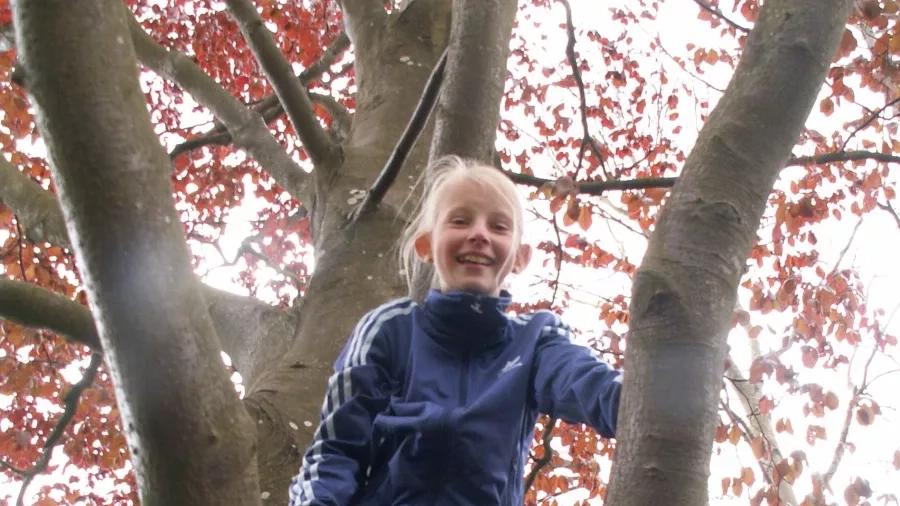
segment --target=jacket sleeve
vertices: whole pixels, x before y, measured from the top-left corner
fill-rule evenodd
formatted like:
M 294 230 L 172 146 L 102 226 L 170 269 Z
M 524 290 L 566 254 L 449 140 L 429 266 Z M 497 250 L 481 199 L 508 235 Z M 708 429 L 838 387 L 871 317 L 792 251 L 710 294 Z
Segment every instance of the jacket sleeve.
M 365 478 L 371 453 L 370 444 L 374 417 L 387 406 L 392 391 L 390 369 L 390 334 L 397 331 L 386 330 L 386 322 L 410 306 L 401 302 L 380 307 L 364 316 L 357 325 L 335 363 L 334 374 L 330 377 L 321 412 L 319 425 L 305 454 L 299 473 L 292 480 L 289 491 L 290 506 L 347 506 L 353 500 Z
M 537 343 L 534 364 L 534 389 L 538 410 L 552 417 L 561 419 L 569 423 L 582 423 L 591 426 L 602 436 L 608 438 L 615 437 L 623 372 L 615 370 L 591 349 L 571 341 L 570 328 L 554 316 L 553 324 L 544 326 Z

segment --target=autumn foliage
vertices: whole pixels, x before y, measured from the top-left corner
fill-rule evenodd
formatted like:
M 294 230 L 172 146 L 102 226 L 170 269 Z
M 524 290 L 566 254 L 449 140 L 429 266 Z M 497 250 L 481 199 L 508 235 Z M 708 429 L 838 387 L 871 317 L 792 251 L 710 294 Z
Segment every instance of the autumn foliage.
M 893 170 L 900 159 L 896 116 L 900 99 L 900 37 L 897 32 L 900 2 L 865 0 L 851 18 L 815 110 L 773 192 L 740 288 L 740 307 L 735 309 L 710 481 L 712 497 L 736 497 L 749 504 L 784 504 L 788 496 L 805 505 L 896 503 L 900 448 L 879 444 L 879 434 L 892 430 L 885 413 L 895 407 L 886 385 L 896 385 L 896 327 L 889 327 L 892 307 L 870 299 L 872 272 L 854 264 L 847 251 L 878 246 L 852 242 L 862 221 L 878 215 L 893 226 L 882 234 L 895 237 L 900 229 Z M 548 307 L 560 311 L 604 358 L 621 368 L 628 339 L 630 284 L 657 216 L 698 132 L 725 86 L 760 8 L 755 0 L 677 2 L 633 0 L 595 7 L 592 2 L 520 1 L 498 131 L 499 160 L 529 196 L 529 220 L 539 252 L 515 310 Z M 178 86 L 142 68 L 141 81 L 160 141 L 172 155 L 171 183 L 198 275 L 285 308 L 303 294 L 313 269 L 310 223 L 303 204 L 236 147 L 219 122 Z M 15 485 L 46 453 L 45 445 L 65 411 L 65 399 L 87 369 L 92 350 L 50 332 L 0 320 L 0 448 L 5 476 Z M 164 49 L 183 52 L 230 94 L 263 114 L 277 142 L 306 169 L 312 166 L 231 15 L 212 1 L 126 2 L 143 28 Z M 100 365 L 92 384 L 84 389 L 44 473 L 31 486 L 35 504 L 138 504 L 110 374 Z M 543 418 L 535 429 L 526 505 L 588 503 L 604 497 L 615 444 L 582 427 Z M 16 214 L 6 184 L 0 191 L 0 269 L 8 279 L 33 284 L 86 305 L 71 251 L 34 228 L 42 216 Z M 25 89 L 16 74 L 16 49 L 0 51 L 0 171 L 14 170 L 54 192 L 46 159 Z M 313 66 L 343 33 L 338 1 L 287 2 L 255 1 L 280 49 L 298 73 Z M 339 114 L 352 114 L 356 105 L 353 54 L 350 48 L 306 84 L 324 128 L 340 136 Z M 661 30 L 676 11 L 685 21 L 684 31 Z M 13 500 L 19 487 L 0 487 L 0 496 Z M 0 23 L 11 24 L 8 4 L 2 1 Z

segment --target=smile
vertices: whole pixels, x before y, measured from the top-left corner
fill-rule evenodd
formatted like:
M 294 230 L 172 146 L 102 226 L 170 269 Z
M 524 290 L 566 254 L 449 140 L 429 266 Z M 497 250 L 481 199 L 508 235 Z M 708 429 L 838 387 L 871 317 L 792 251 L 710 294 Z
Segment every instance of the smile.
M 461 263 L 469 263 L 483 265 L 491 265 L 495 262 L 493 260 L 487 257 L 479 255 L 471 254 L 465 254 L 457 256 L 457 261 Z

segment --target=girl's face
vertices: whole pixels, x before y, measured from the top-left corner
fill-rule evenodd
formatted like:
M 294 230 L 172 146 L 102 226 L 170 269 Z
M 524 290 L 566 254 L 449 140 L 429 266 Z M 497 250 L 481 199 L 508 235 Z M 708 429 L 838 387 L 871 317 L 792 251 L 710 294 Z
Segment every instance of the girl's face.
M 440 281 L 440 291 L 461 291 L 496 296 L 508 274 L 521 272 L 527 266 L 531 252 L 529 245 L 518 244 L 514 235 L 514 213 L 506 199 L 498 192 L 469 180 L 464 179 L 447 183 L 438 198 L 434 229 L 421 235 L 415 241 L 416 252 L 422 260 L 435 265 Z

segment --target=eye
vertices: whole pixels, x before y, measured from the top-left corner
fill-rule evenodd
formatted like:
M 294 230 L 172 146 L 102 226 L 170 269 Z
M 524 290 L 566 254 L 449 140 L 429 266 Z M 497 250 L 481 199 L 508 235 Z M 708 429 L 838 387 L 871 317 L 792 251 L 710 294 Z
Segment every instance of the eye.
M 495 221 L 494 228 L 500 231 L 509 231 L 510 229 L 508 223 L 504 222 L 496 222 Z
M 458 217 L 451 217 L 449 221 L 452 225 L 464 225 L 468 222 L 465 218 L 456 216 Z

